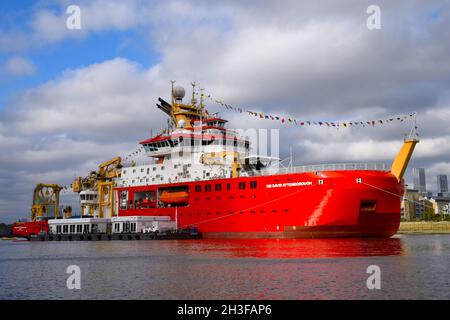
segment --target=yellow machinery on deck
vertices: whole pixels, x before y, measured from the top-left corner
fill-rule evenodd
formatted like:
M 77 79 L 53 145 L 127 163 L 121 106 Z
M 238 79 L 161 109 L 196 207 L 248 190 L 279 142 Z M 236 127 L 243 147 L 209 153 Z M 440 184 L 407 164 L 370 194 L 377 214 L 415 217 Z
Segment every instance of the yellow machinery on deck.
M 116 157 L 100 164 L 97 171 L 92 171 L 87 177 L 77 177 L 72 184 L 72 190 L 77 193 L 81 193 L 83 191 L 90 191 L 98 193 L 98 201 L 88 204 L 81 204 L 82 214 L 85 212 L 88 206 L 89 215 L 93 215 L 96 210 L 98 211 L 98 217 L 102 218 L 108 215 L 112 217 L 114 214 L 114 196 L 113 189 L 115 185 L 114 183 L 114 179 L 119 176 L 120 172 L 119 170 L 122 166 L 120 157 Z M 106 214 L 108 210 L 110 214 Z
M 33 201 L 31 209 L 31 221 L 40 221 L 45 220 L 46 216 L 45 215 L 50 209 L 53 213 L 53 217 L 58 219 L 59 195 L 62 188 L 56 184 L 44 184 L 40 183 L 36 185 L 33 194 Z
M 239 153 L 234 151 L 221 151 L 219 152 L 214 152 L 203 154 L 201 157 L 200 162 L 207 165 L 223 165 L 226 163 L 227 159 L 228 156 L 232 156 L 232 176 L 233 178 L 238 177 L 238 171 L 240 167 L 239 160 Z

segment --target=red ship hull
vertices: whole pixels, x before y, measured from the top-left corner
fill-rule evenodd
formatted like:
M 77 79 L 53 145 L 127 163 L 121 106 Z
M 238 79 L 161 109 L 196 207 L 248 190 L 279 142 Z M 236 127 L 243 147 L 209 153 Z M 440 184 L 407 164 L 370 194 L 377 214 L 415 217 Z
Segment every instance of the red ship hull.
M 127 208 L 119 207 L 118 211 L 120 216 L 171 216 L 173 220 L 177 219 L 179 228 L 196 227 L 207 238 L 265 238 L 344 237 L 389 237 L 395 234 L 399 227 L 401 198 L 404 191 L 403 182 L 398 182 L 396 177 L 386 171 L 377 171 L 356 170 L 354 171 L 329 171 L 236 178 L 158 185 L 116 188 L 118 197 L 123 190 L 128 192 Z M 176 207 L 135 208 L 133 200 L 136 192 L 155 191 L 157 195 L 160 188 L 185 186 L 189 194 L 189 203 Z

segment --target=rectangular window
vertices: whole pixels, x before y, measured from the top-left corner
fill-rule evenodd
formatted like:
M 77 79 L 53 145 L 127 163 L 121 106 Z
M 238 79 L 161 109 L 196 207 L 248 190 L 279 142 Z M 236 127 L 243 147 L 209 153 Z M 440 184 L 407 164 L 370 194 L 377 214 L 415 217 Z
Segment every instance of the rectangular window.
M 228 191 L 231 190 L 231 184 L 229 183 L 227 183 L 227 189 Z
M 212 189 L 211 185 L 205 185 L 205 192 L 210 192 Z
M 77 233 L 81 233 L 82 231 L 82 225 L 77 225 Z
M 242 190 L 246 188 L 246 183 L 244 182 L 239 182 L 239 189 Z
M 75 233 L 75 225 L 70 225 L 70 233 Z
M 61 225 L 58 225 L 56 228 L 56 232 L 59 233 L 61 233 Z
M 63 228 L 63 233 L 68 233 L 68 225 L 64 225 Z
M 127 208 L 128 195 L 128 191 L 121 191 L 120 196 L 120 209 L 122 210 L 126 210 Z
M 84 226 L 83 224 L 83 232 L 85 233 L 89 233 L 89 224 L 85 224 Z
M 215 184 L 215 191 L 221 191 L 222 189 L 222 185 L 220 184 Z
M 201 192 L 202 190 L 201 186 L 200 185 L 196 185 L 198 186 L 195 186 L 195 192 Z
M 255 189 L 257 186 L 257 182 L 255 181 L 251 181 L 250 184 L 250 188 Z

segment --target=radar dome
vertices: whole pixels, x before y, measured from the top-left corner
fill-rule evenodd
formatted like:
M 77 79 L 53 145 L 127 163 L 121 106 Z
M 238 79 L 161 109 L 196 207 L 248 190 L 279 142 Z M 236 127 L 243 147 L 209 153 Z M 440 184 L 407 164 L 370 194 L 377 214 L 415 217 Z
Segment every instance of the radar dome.
M 185 89 L 183 87 L 179 86 L 175 86 L 173 90 L 173 96 L 175 100 L 182 100 L 184 98 L 185 94 Z
M 180 128 L 184 128 L 186 124 L 186 121 L 183 119 L 182 119 L 178 121 L 178 127 Z

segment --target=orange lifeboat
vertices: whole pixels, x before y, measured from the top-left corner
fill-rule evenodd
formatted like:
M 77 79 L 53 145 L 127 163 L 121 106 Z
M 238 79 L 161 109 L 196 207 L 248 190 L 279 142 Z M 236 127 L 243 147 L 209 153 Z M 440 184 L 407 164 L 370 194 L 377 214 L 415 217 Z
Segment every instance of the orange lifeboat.
M 161 194 L 159 198 L 160 201 L 166 204 L 183 204 L 188 203 L 189 197 L 189 193 L 186 191 L 170 190 L 166 190 L 161 193 Z
M 156 202 L 154 200 L 146 199 L 142 199 L 136 203 L 136 208 L 155 208 L 156 206 Z

